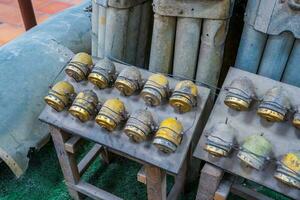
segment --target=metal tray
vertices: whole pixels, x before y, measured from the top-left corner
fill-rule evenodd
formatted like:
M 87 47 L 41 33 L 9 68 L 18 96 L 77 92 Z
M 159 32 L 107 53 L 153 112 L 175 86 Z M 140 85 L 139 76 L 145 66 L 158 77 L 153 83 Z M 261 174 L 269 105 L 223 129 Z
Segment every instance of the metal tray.
M 172 107 L 165 101 L 161 106 L 153 107 L 147 107 L 152 112 L 153 116 L 158 122 L 168 117 L 175 117 L 182 122 L 184 129 L 188 131 L 185 133 L 181 144 L 174 153 L 168 154 L 162 153 L 153 145 L 151 140 L 139 144 L 131 141 L 129 139 L 122 131 L 123 126 L 119 127 L 116 131 L 110 133 L 100 127 L 94 120 L 83 123 L 73 117 L 66 111 L 58 113 L 47 105 L 39 117 L 41 121 L 62 129 L 66 131 L 103 145 L 131 158 L 134 159 L 157 166 L 171 173 L 178 174 L 179 171 L 186 156 L 193 137 L 195 137 L 198 133 L 197 141 L 201 132 L 197 131 L 199 127 L 203 111 L 207 103 L 210 92 L 209 88 L 198 86 L 199 94 L 197 107 L 188 113 L 180 114 L 175 113 Z M 141 108 L 146 108 L 146 105 L 138 93 L 128 97 L 121 96 L 118 90 L 114 88 L 110 88 L 102 90 L 97 89 L 90 83 L 86 81 L 81 83 L 76 83 L 68 77 L 65 77 L 66 80 L 72 83 L 77 93 L 80 91 L 88 89 L 93 89 L 96 93 L 99 99 L 103 101 L 110 98 L 118 98 L 125 103 L 126 108 L 129 113 Z M 142 75 L 143 79 L 147 79 L 152 73 L 142 69 L 139 69 Z M 168 78 L 169 82 L 170 88 L 174 88 L 178 81 L 173 78 Z M 126 66 L 121 64 L 115 63 L 117 71 L 120 72 Z
M 242 144 L 243 139 L 249 135 L 261 133 L 273 144 L 273 156 L 277 158 L 290 151 L 300 150 L 300 131 L 293 127 L 290 121 L 279 123 L 272 123 L 260 118 L 256 113 L 257 103 L 251 106 L 250 111 L 238 112 L 229 108 L 223 103 L 226 95 L 226 91 L 221 90 L 207 123 L 204 129 L 203 133 L 206 133 L 215 123 L 224 122 L 228 119 L 228 123 L 238 130 L 236 137 L 238 143 Z M 202 134 L 199 142 L 194 152 L 194 157 L 204 160 L 217 166 L 233 174 L 236 174 L 245 178 L 256 182 L 274 190 L 296 199 L 300 199 L 300 190 L 288 186 L 275 179 L 273 175 L 276 168 L 276 162 L 269 162 L 262 171 L 258 171 L 249 167 L 242 166 L 237 156 L 237 151 L 235 150 L 226 158 L 217 158 L 212 156 L 207 152 L 203 150 L 206 140 L 205 134 Z M 223 89 L 231 83 L 231 81 L 239 77 L 246 76 L 251 79 L 255 86 L 257 96 L 260 97 L 269 89 L 275 86 L 282 86 L 288 93 L 292 105 L 300 104 L 300 88 L 299 88 L 247 72 L 234 68 L 230 68 L 229 72 L 223 85 Z

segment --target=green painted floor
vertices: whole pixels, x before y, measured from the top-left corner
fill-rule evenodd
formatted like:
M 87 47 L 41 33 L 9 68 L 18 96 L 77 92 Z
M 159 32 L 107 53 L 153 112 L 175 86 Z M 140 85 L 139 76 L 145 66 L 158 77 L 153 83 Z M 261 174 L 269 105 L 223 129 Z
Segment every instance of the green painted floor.
M 18 179 L 17 180 L 7 166 L 2 163 L 0 165 L 0 200 L 66 200 L 71 199 L 68 194 L 62 175 L 52 142 L 49 142 L 40 152 L 32 152 L 29 167 L 25 175 Z M 130 200 L 141 199 L 146 199 L 146 186 L 136 181 L 136 175 L 141 166 L 141 165 L 123 158 L 117 157 L 113 161 L 108 167 L 101 163 L 100 159 L 98 159 L 93 163 L 84 175 L 84 179 L 89 182 L 120 197 Z M 282 200 L 289 200 L 286 197 L 260 186 L 258 186 L 252 183 L 247 183 L 247 187 L 254 187 L 259 191 L 275 199 Z M 180 197 L 185 200 L 195 199 L 197 186 L 198 182 L 196 181 L 187 185 L 186 193 Z M 84 145 L 82 152 L 86 152 L 90 147 L 92 145 Z M 168 177 L 168 188 L 170 189 L 172 181 L 173 183 L 172 177 Z M 242 198 L 231 195 L 229 199 L 232 200 L 238 200 Z M 83 153 L 78 157 L 82 157 Z

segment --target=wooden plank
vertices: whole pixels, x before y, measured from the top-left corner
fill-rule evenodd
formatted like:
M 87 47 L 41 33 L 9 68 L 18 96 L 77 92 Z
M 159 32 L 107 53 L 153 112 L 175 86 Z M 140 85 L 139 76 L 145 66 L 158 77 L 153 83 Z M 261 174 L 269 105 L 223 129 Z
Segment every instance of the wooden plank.
M 224 173 L 224 171 L 208 163 L 206 163 L 201 171 L 201 173 L 198 188 L 196 199 L 197 200 L 212 200 L 222 178 Z
M 101 145 L 97 144 L 95 144 L 92 148 L 82 159 L 79 163 L 78 166 L 79 174 L 82 175 L 85 171 L 95 159 L 99 154 L 100 152 L 103 148 Z
M 137 180 L 142 183 L 145 184 L 147 183 L 146 178 L 145 166 L 142 166 L 137 175 Z
M 223 178 L 220 183 L 219 186 L 216 191 L 214 195 L 214 200 L 226 200 L 230 192 L 232 184 L 233 184 L 233 177 L 231 176 L 229 177 Z
M 65 180 L 67 184 L 77 184 L 80 178 L 80 177 L 76 162 L 74 155 L 67 152 L 64 147 L 65 147 L 65 142 L 67 139 L 67 134 L 61 130 L 52 126 L 50 126 L 50 131 L 56 151 L 59 161 L 64 177 Z M 78 200 L 82 199 L 81 195 L 75 190 L 69 187 L 68 186 L 68 190 L 70 195 L 73 199 Z
M 174 200 L 178 199 L 181 192 L 183 191 L 186 180 L 187 170 L 187 159 L 186 159 L 179 173 L 175 178 L 175 182 L 169 194 L 168 195 L 167 200 Z
M 77 149 L 81 139 L 81 137 L 77 136 L 73 136 L 65 143 L 65 147 L 66 151 L 70 152 L 68 153 L 74 153 L 72 154 L 76 153 Z
M 120 198 L 108 192 L 94 186 L 90 184 L 83 181 L 79 181 L 76 185 L 72 184 L 68 184 L 69 187 L 80 192 L 81 193 L 87 196 L 96 200 L 122 200 L 122 198 Z
M 242 185 L 238 184 L 233 184 L 231 190 L 232 193 L 237 195 L 245 199 L 250 200 L 272 200 L 272 198 L 270 198 L 256 191 L 249 188 L 243 187 Z
M 157 167 L 150 165 L 146 165 L 145 168 L 146 176 L 147 188 L 147 192 L 148 200 L 166 200 L 167 193 L 166 192 L 166 172 L 163 170 Z

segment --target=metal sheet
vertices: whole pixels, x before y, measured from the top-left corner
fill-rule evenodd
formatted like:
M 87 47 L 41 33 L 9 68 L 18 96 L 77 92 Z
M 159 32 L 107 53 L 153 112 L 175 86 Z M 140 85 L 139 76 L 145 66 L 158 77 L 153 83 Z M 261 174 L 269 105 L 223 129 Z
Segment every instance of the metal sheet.
M 234 1 L 232 0 L 217 0 L 213 1 L 209 0 L 188 1 L 176 0 L 153 0 L 153 9 L 155 13 L 165 16 L 188 17 L 194 18 L 215 19 L 226 19 L 230 18 L 231 13 L 230 8 Z
M 110 7 L 122 9 L 127 9 L 143 3 L 148 0 L 96 0 L 97 4 L 98 4 L 104 7 L 108 7 L 108 6 Z
M 46 126 L 38 120 L 38 116 L 43 108 L 42 99 L 56 75 L 60 72 L 73 55 L 73 52 L 88 51 L 91 49 L 91 25 L 89 15 L 84 10 L 90 3 L 85 3 L 77 7 L 69 9 L 50 19 L 46 22 L 33 28 L 20 37 L 5 45 L 0 48 L 0 68 L 4 70 L 0 74 L 0 111 L 0 157 L 18 177 L 24 173 L 28 165 L 29 158 L 26 156 L 31 148 L 40 148 L 42 144 L 48 136 L 49 131 Z
M 222 90 L 218 97 L 214 107 L 203 132 L 206 133 L 214 124 L 226 121 L 227 118 L 229 124 L 237 130 L 236 139 L 239 144 L 241 144 L 244 138 L 252 134 L 263 133 L 266 138 L 273 144 L 273 156 L 278 157 L 290 151 L 299 150 L 300 144 L 300 131 L 293 127 L 289 121 L 281 123 L 271 123 L 261 119 L 256 113 L 257 104 L 251 105 L 250 111 L 240 112 L 229 109 L 223 102 L 227 91 Z M 237 151 L 232 152 L 230 156 L 226 158 L 218 158 L 210 156 L 207 152 L 203 150 L 206 140 L 205 134 L 202 134 L 193 156 L 211 163 L 231 173 L 236 174 L 245 178 L 256 182 L 274 190 L 296 199 L 299 199 L 300 195 L 300 190 L 288 186 L 278 181 L 273 177 L 276 167 L 274 162 L 269 163 L 263 171 L 258 171 L 250 168 L 242 167 L 242 166 L 236 155 Z M 223 85 L 223 89 L 230 84 L 232 80 L 245 76 L 251 79 L 255 86 L 257 95 L 259 98 L 269 89 L 275 86 L 282 86 L 288 93 L 292 104 L 299 104 L 299 100 L 300 88 L 295 87 L 260 76 L 234 68 L 230 68 L 228 75 Z
M 172 173 L 177 174 L 187 154 L 193 136 L 197 135 L 198 122 L 201 122 L 202 112 L 206 105 L 210 90 L 199 86 L 200 95 L 198 97 L 198 104 L 193 111 L 183 114 L 176 114 L 171 106 L 165 103 L 157 107 L 148 107 L 157 121 L 160 121 L 167 117 L 177 117 L 177 119 L 183 123 L 183 127 L 186 132 L 183 137 L 182 143 L 174 153 L 168 154 L 161 153 L 150 141 L 138 144 L 131 142 L 119 127 L 114 133 L 109 133 L 96 124 L 95 121 L 90 121 L 86 123 L 81 123 L 65 111 L 58 113 L 48 106 L 44 109 L 39 118 L 43 121 L 58 127 L 64 130 L 104 145 L 116 151 L 129 156 L 133 158 L 159 167 Z M 76 83 L 66 78 L 69 81 L 74 85 L 77 92 L 86 89 L 93 89 L 97 94 L 100 99 L 118 98 L 124 102 L 127 110 L 130 113 L 139 108 L 146 108 L 145 104 L 138 94 L 128 97 L 121 96 L 116 89 L 112 88 L 101 90 L 95 89 L 91 84 L 86 82 L 82 83 Z M 144 78 L 146 78 L 153 73 L 140 69 Z M 175 79 L 168 78 L 172 89 L 176 83 Z M 118 72 L 125 66 L 115 63 Z
M 300 19 L 299 21 L 300 13 L 300 5 L 298 1 L 292 0 L 288 0 L 284 1 L 280 0 L 262 0 L 257 11 L 257 16 L 254 24 L 254 28 L 259 31 L 273 35 L 278 35 L 285 31 L 291 32 L 296 38 L 300 38 Z M 296 7 L 290 6 L 292 4 L 296 5 Z

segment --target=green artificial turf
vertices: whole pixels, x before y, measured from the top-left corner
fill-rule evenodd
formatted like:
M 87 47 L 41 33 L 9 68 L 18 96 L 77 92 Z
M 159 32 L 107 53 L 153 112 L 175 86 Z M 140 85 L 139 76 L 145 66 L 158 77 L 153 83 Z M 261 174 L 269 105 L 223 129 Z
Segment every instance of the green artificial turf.
M 26 172 L 21 178 L 17 179 L 4 163 L 0 163 L 0 200 L 17 200 L 21 199 L 30 200 L 66 200 L 71 199 L 68 194 L 63 178 L 52 142 L 49 142 L 41 151 L 32 153 L 28 170 Z M 83 177 L 84 180 L 116 195 L 125 199 L 131 200 L 138 199 L 146 199 L 147 195 L 145 185 L 136 181 L 136 175 L 141 166 L 141 165 L 121 157 L 116 157 L 109 166 L 106 166 L 98 159 L 92 164 L 86 172 Z M 188 200 L 195 199 L 198 181 L 196 181 L 187 185 L 185 194 L 181 196 L 181 199 Z M 258 190 L 263 193 L 275 199 L 282 200 L 289 200 L 284 196 L 260 186 L 258 186 Z M 85 145 L 78 159 L 92 146 L 90 145 Z M 168 177 L 168 189 L 169 191 L 174 181 L 172 177 Z M 229 198 L 231 200 L 237 200 L 242 199 L 231 194 Z M 257 187 L 257 186 L 252 183 L 246 183 L 247 186 L 252 187 Z

